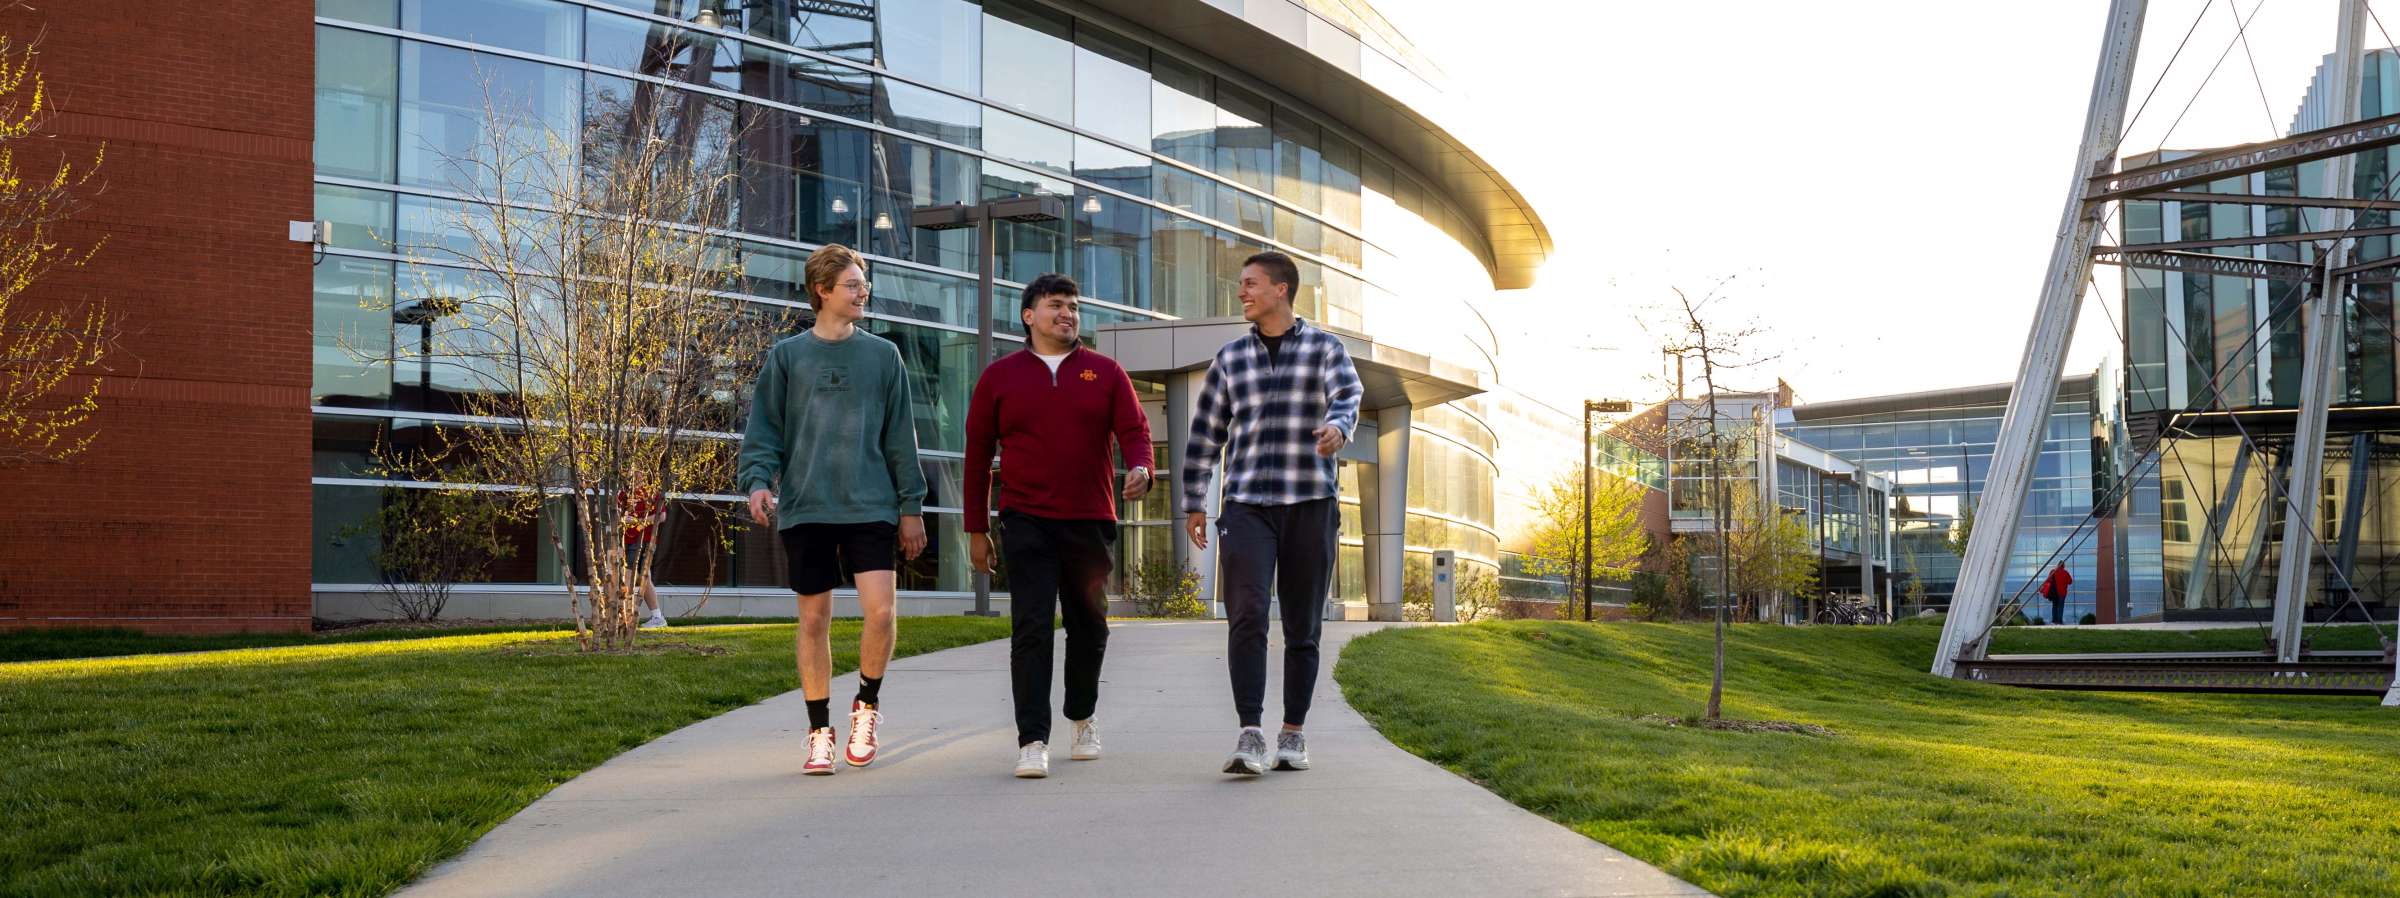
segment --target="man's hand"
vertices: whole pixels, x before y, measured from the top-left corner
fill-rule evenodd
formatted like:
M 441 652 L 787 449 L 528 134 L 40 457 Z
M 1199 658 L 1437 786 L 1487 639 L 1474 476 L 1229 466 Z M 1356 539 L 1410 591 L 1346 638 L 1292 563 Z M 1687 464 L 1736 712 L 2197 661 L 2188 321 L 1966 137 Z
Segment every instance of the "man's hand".
M 1196 548 L 1203 550 L 1207 548 L 1207 521 L 1205 513 L 1195 511 L 1187 514 L 1186 530 L 1189 537 Z
M 749 507 L 752 519 L 758 526 L 774 526 L 773 515 L 777 506 L 777 501 L 771 490 L 761 488 L 752 492 L 749 498 Z
M 970 557 L 971 569 L 988 575 L 994 573 L 993 562 L 992 545 L 988 532 L 973 532 L 967 534 Z
M 900 546 L 906 559 L 915 561 L 925 548 L 927 541 L 923 520 L 920 515 L 907 515 L 901 517 L 899 526 Z
M 1122 498 L 1129 501 L 1140 499 L 1147 494 L 1152 484 L 1152 475 L 1146 469 L 1136 468 L 1128 472 L 1122 494 Z
M 1346 445 L 1347 438 L 1338 427 L 1328 424 L 1317 428 L 1314 432 L 1316 439 L 1316 451 L 1322 457 L 1332 457 Z

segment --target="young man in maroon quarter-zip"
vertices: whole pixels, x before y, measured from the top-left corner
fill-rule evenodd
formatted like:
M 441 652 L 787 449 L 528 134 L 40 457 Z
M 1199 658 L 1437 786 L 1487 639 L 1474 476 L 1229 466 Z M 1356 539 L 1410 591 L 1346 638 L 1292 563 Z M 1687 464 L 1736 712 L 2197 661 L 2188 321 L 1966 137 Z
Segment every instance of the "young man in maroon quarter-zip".
M 1054 608 L 1063 608 L 1066 635 L 1065 714 L 1074 727 L 1072 759 L 1096 760 L 1101 750 L 1093 716 L 1106 641 L 1106 580 L 1113 566 L 1110 548 L 1117 536 L 1116 499 L 1138 499 L 1149 490 L 1153 459 L 1147 423 L 1128 376 L 1112 359 L 1079 346 L 1079 287 L 1063 274 L 1044 274 L 1026 286 L 1020 303 L 1028 348 L 997 359 L 981 375 L 972 393 L 967 428 L 964 510 L 971 560 L 977 570 L 992 571 L 992 548 L 986 511 L 995 449 L 1000 459 L 1001 550 L 1008 561 L 1012 616 L 1011 678 L 1019 740 L 1018 778 L 1047 776 Z M 1121 492 L 1114 488 L 1111 441 L 1130 471 Z

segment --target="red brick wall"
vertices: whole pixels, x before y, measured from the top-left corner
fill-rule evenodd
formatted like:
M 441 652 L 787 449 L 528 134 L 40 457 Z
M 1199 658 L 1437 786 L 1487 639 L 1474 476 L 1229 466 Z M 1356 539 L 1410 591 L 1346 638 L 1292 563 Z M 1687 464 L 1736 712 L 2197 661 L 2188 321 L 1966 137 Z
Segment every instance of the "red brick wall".
M 106 244 L 86 269 L 55 274 L 34 291 L 32 302 L 103 298 L 121 318 L 126 333 L 108 371 L 92 449 L 68 464 L 0 470 L 0 627 L 111 625 L 165 632 L 308 629 L 310 613 L 310 444 L 311 260 L 308 246 L 287 241 L 287 221 L 311 219 L 314 53 L 312 0 L 170 5 L 153 15 L 110 14 L 56 0 L 35 0 L 35 8 L 0 10 L 0 33 L 42 36 L 40 64 L 59 114 L 48 128 L 60 138 L 19 156 L 20 164 L 44 168 L 62 151 L 84 159 L 104 139 L 106 188 L 63 233 L 83 243 L 105 235 Z

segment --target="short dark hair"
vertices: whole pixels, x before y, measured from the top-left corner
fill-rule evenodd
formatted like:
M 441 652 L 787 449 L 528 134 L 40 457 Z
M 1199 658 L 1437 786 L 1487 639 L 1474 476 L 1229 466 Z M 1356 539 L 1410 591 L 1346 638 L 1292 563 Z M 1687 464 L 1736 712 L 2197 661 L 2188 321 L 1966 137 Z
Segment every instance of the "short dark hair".
M 1293 260 L 1287 254 L 1269 250 L 1250 255 L 1243 263 L 1243 268 L 1253 265 L 1260 266 L 1271 282 L 1284 285 L 1287 289 L 1287 302 L 1296 303 L 1298 288 L 1298 270 Z
M 1062 295 L 1080 297 L 1079 286 L 1073 279 L 1063 274 L 1054 272 L 1042 274 L 1026 285 L 1021 298 L 1021 311 L 1031 309 L 1041 297 L 1053 295 Z

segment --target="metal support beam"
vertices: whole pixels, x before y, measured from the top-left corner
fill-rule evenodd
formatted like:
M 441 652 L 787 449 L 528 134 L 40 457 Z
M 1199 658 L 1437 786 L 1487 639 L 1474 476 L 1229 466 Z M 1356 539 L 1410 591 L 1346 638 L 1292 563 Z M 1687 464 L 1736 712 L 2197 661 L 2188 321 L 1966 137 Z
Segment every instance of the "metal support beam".
M 2251 444 L 2246 440 L 2239 443 L 2228 484 L 2216 503 L 2211 508 L 2199 541 L 2187 579 L 2184 595 L 2184 608 L 2197 608 L 2208 588 L 2213 568 L 2212 559 L 2217 552 L 2223 528 L 2229 526 L 2233 512 L 2237 506 L 2253 451 Z
M 2265 484 L 2266 493 L 2259 511 L 2254 517 L 2252 531 L 2242 557 L 2243 561 L 2236 575 L 2245 595 L 2245 607 L 2249 607 L 2249 585 L 2255 583 L 2264 559 L 2268 536 L 2273 523 L 2276 510 L 2281 507 L 2282 482 L 2288 474 L 2289 460 L 2288 452 L 2278 460 L 2272 450 L 2260 450 L 2268 453 L 2270 459 Z
M 2119 252 L 2133 253 L 2215 249 L 2283 244 L 2314 243 L 2336 240 L 2344 237 L 2359 238 L 2400 235 L 2400 227 L 2377 227 L 2276 235 L 2249 235 L 2225 238 L 2186 240 L 2147 244 L 2134 244 L 2121 247 L 2102 247 L 2095 249 L 2096 253 Z M 2372 267 L 2381 268 L 2400 263 L 2386 261 Z
M 2356 104 L 2335 110 L 2341 124 L 2280 139 L 2236 146 L 2167 162 L 2091 176 L 2088 202 L 2155 199 L 2151 195 L 2321 159 L 2343 156 L 2400 143 L 2400 113 L 2356 122 Z M 2354 82 L 2349 95 L 2355 100 L 2356 64 L 2347 69 Z
M 2336 241 L 2328 258 L 2321 288 L 2312 299 L 2305 318 L 2300 411 L 2295 421 L 2274 610 L 2272 639 L 2279 662 L 2295 663 L 2300 655 L 2301 629 L 2311 585 L 2311 569 L 2317 547 L 2312 529 L 2321 494 L 2325 431 L 2331 400 L 2341 381 L 2341 335 L 2346 284 L 2338 271 L 2348 263 L 2349 242 Z M 2360 61 L 2363 45 L 2362 16 L 2365 0 L 2345 0 L 2340 10 L 2336 52 L 2327 63 L 2331 114 L 2338 123 L 2355 120 L 2360 104 Z M 2345 152 L 2325 166 L 2322 195 L 2351 196 L 2356 157 Z M 2332 225 L 2338 230 L 2349 225 L 2355 213 L 2348 210 L 2332 210 Z
M 2095 178 L 2110 172 L 2123 123 L 2146 6 L 2145 0 L 2112 0 L 2082 135 L 2052 253 L 2017 378 L 2004 413 L 1987 484 L 1978 506 L 1978 516 L 1931 671 L 1938 676 L 1957 676 L 1959 658 L 1981 658 L 2031 478 L 2060 381 L 2066 352 L 2090 271 L 2103 205 L 2089 201 Z
M 2095 248 L 2095 261 L 2120 267 L 2259 279 L 2314 281 L 2322 274 L 2318 267 L 2304 263 L 2181 251 L 2154 251 L 2112 247 Z
M 2400 201 L 2375 199 L 2343 198 L 2169 191 L 2145 194 L 2134 201 L 2161 201 L 2217 203 L 2322 209 L 2341 208 L 2365 211 L 2387 211 L 2400 210 Z

